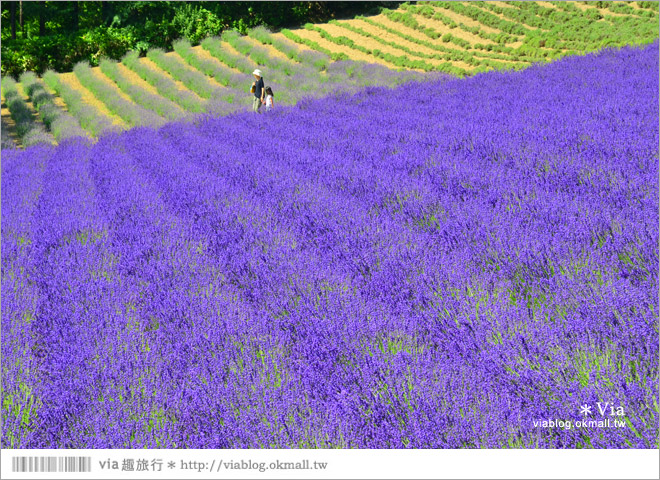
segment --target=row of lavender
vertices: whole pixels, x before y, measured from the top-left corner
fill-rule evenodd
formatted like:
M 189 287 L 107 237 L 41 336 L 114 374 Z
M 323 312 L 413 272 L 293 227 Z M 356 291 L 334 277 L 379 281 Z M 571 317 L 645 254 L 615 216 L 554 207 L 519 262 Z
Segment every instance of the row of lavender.
M 308 101 L 275 113 L 267 123 L 247 114 L 109 135 L 92 146 L 71 140 L 59 146 L 2 154 L 2 276 L 3 438 L 12 447 L 232 447 L 653 447 L 658 439 L 658 42 L 649 47 L 574 58 L 512 74 L 489 73 L 475 78 L 401 87 L 391 92 L 371 87 L 356 95 Z M 624 426 L 541 429 L 543 420 L 578 420 L 582 405 L 593 405 L 592 419 L 600 419 L 598 402 Z
M 106 59 L 101 60 L 99 71 L 82 62 L 73 70 L 79 82 L 121 122 L 111 123 L 111 119 L 85 103 L 81 94 L 52 71 L 47 71 L 42 80 L 66 102 L 67 108 L 75 117 L 63 115 L 42 83 L 31 71 L 21 75 L 22 86 L 57 142 L 72 136 L 86 136 L 85 131 L 94 137 L 117 130 L 138 126 L 161 126 L 167 121 L 191 119 L 197 114 L 224 115 L 249 108 L 251 104 L 248 88 L 252 80 L 251 72 L 256 68 L 264 69 L 268 84 L 276 91 L 277 105 L 292 105 L 303 98 L 317 98 L 339 91 L 355 91 L 365 85 L 392 86 L 414 80 L 439 78 L 439 73 L 428 75 L 410 71 L 395 72 L 379 65 L 348 61 L 332 62 L 326 54 L 301 49 L 289 40 L 275 38 L 266 28 L 260 27 L 249 31 L 252 42 L 235 31 L 225 31 L 221 37 L 206 38 L 203 44 L 206 55 L 192 48 L 189 42 L 182 40 L 175 43 L 176 55 L 167 55 L 159 49 L 150 50 L 147 56 L 158 68 L 142 61 L 136 52 L 129 52 L 119 63 Z M 22 100 L 20 106 L 9 109 L 18 124 L 21 112 L 28 112 L 28 126 L 43 133 L 39 135 L 20 135 L 25 147 L 38 143 L 53 143 L 54 139 L 45 132 L 42 123 L 35 122 Z M 126 74 L 132 71 L 152 86 L 155 92 L 137 84 Z M 275 45 L 288 58 L 279 58 L 258 42 Z M 13 86 L 13 78 L 3 79 L 3 88 Z M 228 45 L 240 52 L 232 54 Z M 186 86 L 181 89 L 177 81 Z

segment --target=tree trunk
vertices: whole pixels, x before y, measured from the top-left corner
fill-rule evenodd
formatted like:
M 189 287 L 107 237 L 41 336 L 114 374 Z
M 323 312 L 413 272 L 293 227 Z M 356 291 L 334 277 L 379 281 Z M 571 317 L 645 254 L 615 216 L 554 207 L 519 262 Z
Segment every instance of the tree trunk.
M 10 5 L 10 14 L 11 32 L 11 36 L 12 40 L 16 40 L 16 2 L 11 0 Z
M 45 25 L 46 17 L 46 2 L 44 1 L 45 2 L 40 2 L 39 9 L 39 36 L 42 37 L 46 35 L 46 29 Z
M 20 0 L 19 5 L 19 23 L 20 25 L 22 38 L 25 38 L 25 32 L 23 18 L 23 4 L 22 6 L 23 1 L 21 0 Z
M 73 25 L 74 31 L 78 32 L 79 26 L 79 2 L 75 0 L 74 4 L 73 21 Z
M 102 19 L 101 23 L 107 26 L 111 24 L 112 18 L 111 12 L 110 5 L 108 1 L 101 1 L 101 13 Z

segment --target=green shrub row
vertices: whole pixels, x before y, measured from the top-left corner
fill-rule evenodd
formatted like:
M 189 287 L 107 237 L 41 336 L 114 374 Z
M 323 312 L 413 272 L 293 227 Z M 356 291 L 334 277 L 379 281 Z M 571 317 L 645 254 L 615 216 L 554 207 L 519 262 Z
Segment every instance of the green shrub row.
M 235 87 L 243 92 L 248 92 L 250 83 L 253 81 L 252 72 L 255 68 L 261 67 L 249 56 L 253 53 L 254 45 L 241 42 L 240 33 L 235 31 L 225 31 L 222 36 L 222 40 L 217 37 L 209 37 L 202 42 L 202 47 L 206 50 L 219 61 L 242 72 L 243 74 Z M 277 93 L 278 102 L 282 104 L 291 104 L 296 102 L 292 96 L 295 92 L 296 85 L 291 85 L 292 88 L 284 88 L 284 86 L 289 86 L 289 79 L 286 74 L 275 68 L 276 63 L 268 59 L 268 65 L 272 67 L 265 72 L 264 77 L 268 83 Z M 242 49 L 246 54 L 237 54 L 233 53 L 222 45 L 223 40 L 238 49 L 239 53 Z M 264 60 L 263 55 L 256 55 L 259 59 Z
M 504 8 L 487 1 L 474 1 L 473 4 L 478 7 L 485 9 L 504 16 L 513 20 L 513 21 L 526 26 L 537 28 L 544 28 L 547 22 L 547 18 L 538 17 L 531 12 L 511 7 L 509 8 Z
M 55 139 L 45 130 L 44 125 L 33 121 L 32 113 L 23 99 L 18 90 L 16 81 L 10 77 L 4 77 L 1 81 L 1 89 L 6 101 L 10 114 L 16 125 L 16 130 L 21 140 L 22 145 L 26 147 L 40 143 L 53 144 Z
M 533 63 L 546 61 L 551 58 L 557 58 L 562 52 L 558 50 L 557 51 L 549 50 L 536 46 L 525 44 L 519 47 L 515 48 L 507 46 L 492 44 L 474 44 L 475 49 L 491 52 L 497 52 L 506 56 L 506 58 L 501 58 L 516 61 L 524 61 Z
M 436 10 L 431 6 L 427 4 L 420 4 L 414 5 L 405 3 L 398 7 L 409 12 L 417 14 L 429 19 L 434 19 L 439 21 L 446 25 L 448 28 L 453 29 L 460 27 L 455 21 Z
M 442 52 L 448 53 L 452 60 L 462 60 L 469 64 L 469 59 L 473 56 L 479 60 L 486 58 L 500 60 L 518 61 L 523 62 L 536 61 L 539 59 L 531 59 L 517 55 L 512 47 L 506 47 L 502 45 L 491 45 L 475 44 L 472 51 L 458 50 L 438 44 L 437 42 L 432 42 L 420 39 L 406 34 L 375 21 L 368 17 L 356 17 L 370 24 L 409 41 Z
M 20 77 L 20 81 L 26 94 L 39 114 L 40 118 L 56 139 L 60 141 L 73 137 L 88 137 L 87 133 L 80 126 L 79 122 L 71 115 L 56 105 L 54 97 L 45 88 L 43 84 L 33 72 L 24 72 Z
M 74 72 L 81 84 L 91 92 L 100 101 L 105 104 L 110 111 L 121 118 L 130 126 L 144 126 L 159 125 L 163 123 L 163 119 L 149 110 L 147 110 L 134 103 L 127 100 L 118 94 L 116 86 L 108 83 L 95 75 L 89 64 L 85 62 L 80 62 L 74 68 Z
M 501 19 L 495 15 L 485 11 L 480 8 L 462 3 L 450 1 L 442 1 L 438 2 L 430 2 L 431 5 L 436 5 L 441 8 L 453 11 L 456 13 L 466 16 L 476 21 L 492 28 L 497 29 L 512 35 L 525 35 L 529 33 L 529 30 L 518 24 Z
M 414 60 L 405 55 L 398 56 L 383 52 L 378 49 L 370 49 L 357 44 L 352 40 L 343 36 L 335 37 L 316 25 L 306 23 L 305 28 L 318 32 L 324 38 L 339 45 L 344 45 L 367 54 L 380 58 L 400 68 L 415 69 L 426 71 L 439 71 L 456 75 L 460 77 L 467 75 L 467 71 L 461 68 L 456 67 L 447 62 L 437 65 L 432 65 L 422 60 Z
M 369 38 L 379 43 L 396 48 L 413 56 L 425 59 L 444 60 L 454 60 L 450 54 L 445 53 L 429 54 L 413 50 L 403 45 L 390 41 L 384 39 L 378 35 L 367 31 L 359 27 L 356 27 L 347 23 L 331 20 L 329 23 L 333 24 L 350 31 Z M 470 59 L 473 65 L 478 66 L 479 62 L 473 59 L 475 58 L 470 55 Z
M 228 87 L 239 88 L 245 79 L 244 76 L 221 64 L 208 59 L 202 58 L 195 53 L 189 41 L 182 39 L 173 44 L 175 52 L 177 52 L 181 58 L 192 67 L 198 70 L 208 76 L 213 78 L 219 83 Z
M 439 21 L 451 29 L 457 28 L 477 36 L 485 40 L 489 40 L 501 44 L 512 43 L 518 41 L 517 37 L 502 32 L 498 34 L 487 33 L 478 27 L 471 27 L 461 23 L 457 23 L 437 10 L 432 6 L 427 4 L 419 5 L 402 4 L 400 8 L 427 18 Z
M 561 39 L 561 47 L 583 52 L 590 51 L 607 46 L 618 46 L 628 44 L 645 43 L 657 37 L 658 27 L 658 20 L 657 15 L 653 18 L 630 15 L 623 17 L 605 15 L 606 22 L 598 22 L 603 17 L 596 9 L 580 10 L 573 5 L 567 6 L 559 3 L 557 9 L 547 14 L 546 9 L 533 2 L 517 2 L 518 8 L 547 18 L 547 23 L 542 27 L 548 32 L 543 35 L 549 39 Z M 551 44 L 546 42 L 546 46 Z
M 2 123 L 2 128 L 0 128 L 0 150 L 4 151 L 5 150 L 12 150 L 18 147 L 17 143 L 9 132 L 9 126 L 5 122 L 3 118 Z
M 113 60 L 103 59 L 99 65 L 101 71 L 108 77 L 137 104 L 147 109 L 152 110 L 162 117 L 171 121 L 180 119 L 185 115 L 179 106 L 170 100 L 160 95 L 156 95 L 137 85 L 124 75 L 120 70 L 117 62 Z
M 305 65 L 309 65 L 320 71 L 326 70 L 330 61 L 330 56 L 320 52 L 315 52 L 308 50 L 302 50 L 294 43 L 287 39 L 282 39 L 274 37 L 268 29 L 262 26 L 248 31 L 248 35 L 264 44 L 270 45 L 287 56 L 287 58 Z
M 159 72 L 151 68 L 140 61 L 138 52 L 134 51 L 126 54 L 122 59 L 122 63 L 131 70 L 152 86 L 164 97 L 169 99 L 187 111 L 194 113 L 199 113 L 204 111 L 204 103 L 196 96 L 188 91 L 180 89 L 174 81 L 170 77 Z
M 278 101 L 282 104 L 294 104 L 297 100 L 297 93 L 308 88 L 310 83 L 315 84 L 320 83 L 320 75 L 318 70 L 287 60 L 283 60 L 270 54 L 263 46 L 257 45 L 236 31 L 225 31 L 221 37 L 225 41 L 246 58 L 252 61 L 254 65 L 267 70 L 265 77 L 272 88 L 278 92 Z M 247 81 L 253 81 L 251 75 Z M 251 74 L 251 70 L 245 73 Z
M 272 55 L 264 48 L 249 41 L 236 31 L 224 31 L 221 38 L 228 43 L 241 54 L 245 55 L 257 65 L 267 67 L 271 72 L 276 73 L 278 81 L 282 82 L 286 81 L 286 78 L 296 73 L 300 66 L 289 60 L 283 60 Z
M 610 23 L 597 21 L 602 17 L 596 9 L 580 10 L 571 2 L 556 2 L 557 9 L 543 7 L 534 2 L 511 2 L 509 8 L 500 7 L 489 2 L 474 1 L 469 6 L 454 2 L 431 2 L 431 5 L 450 9 L 478 21 L 490 18 L 493 27 L 498 28 L 491 12 L 499 13 L 517 22 L 525 23 L 539 30 L 528 29 L 523 39 L 524 45 L 515 51 L 519 54 L 532 55 L 542 58 L 558 58 L 572 52 L 586 52 L 609 46 L 619 46 L 632 43 L 645 43 L 657 37 L 657 20 L 631 15 L 624 17 L 606 16 Z M 486 45 L 475 45 L 475 48 L 487 49 L 493 51 L 506 52 L 500 48 L 490 47 Z M 498 22 L 503 22 L 497 16 Z
M 565 50 L 573 48 L 591 50 L 593 46 L 584 41 L 584 32 L 592 29 L 594 23 L 601 19 L 602 15 L 595 9 L 590 9 L 585 11 L 578 9 L 569 15 L 564 12 L 549 12 L 535 2 L 516 2 L 513 6 L 519 8 L 502 8 L 487 2 L 478 1 L 475 5 L 494 11 L 523 24 L 538 28 L 548 32 L 541 35 L 543 39 L 541 41 L 545 47 Z M 539 33 L 532 31 L 527 36 L 524 41 L 538 47 L 539 41 L 529 40 Z M 565 41 L 570 39 L 575 40 L 569 43 Z M 575 34 L 579 32 L 579 36 Z
M 574 3 L 572 2 L 551 2 L 555 7 L 561 10 L 568 12 L 574 13 L 581 12 L 582 10 L 576 7 Z
M 637 3 L 640 8 L 653 10 L 654 12 L 658 12 L 660 9 L 660 3 L 657 1 L 639 1 Z
M 215 37 L 205 39 L 202 45 L 208 52 L 218 60 L 223 63 L 239 70 L 243 73 L 239 88 L 244 92 L 248 92 L 249 85 L 253 81 L 252 74 L 253 69 L 261 67 L 251 57 L 254 53 L 255 45 L 246 45 L 233 35 L 241 36 L 239 32 L 230 33 L 226 31 L 221 38 L 222 40 Z M 283 72 L 276 68 L 277 63 L 270 60 L 268 62 L 269 67 L 264 74 L 264 78 L 268 85 L 271 86 L 276 93 L 279 104 L 290 104 L 295 103 L 294 96 L 297 92 L 298 85 L 293 83 L 290 78 Z M 230 45 L 235 45 L 246 54 L 237 54 L 233 53 L 222 45 L 222 41 L 225 41 Z M 258 58 L 263 60 L 262 55 L 257 55 Z
M 540 34 L 535 30 L 526 29 L 527 33 L 522 37 L 522 41 L 537 50 L 522 49 L 524 50 L 510 50 L 509 53 L 513 55 L 518 54 L 533 55 L 535 61 L 551 58 L 556 58 L 562 54 L 561 50 L 569 49 L 571 46 L 564 44 L 558 37 L 554 36 Z M 501 13 L 505 11 L 513 11 L 513 8 L 505 9 L 487 2 L 475 1 L 470 3 L 472 10 L 463 13 L 467 14 L 471 12 L 474 19 L 480 16 L 475 12 L 480 11 L 486 15 L 492 15 L 481 8 L 485 8 L 496 13 Z M 559 19 L 554 19 L 548 23 L 544 20 L 540 21 L 535 20 L 531 21 L 537 28 L 541 25 L 549 26 L 566 25 L 566 17 Z M 516 23 L 522 26 L 523 18 L 531 18 L 536 15 L 530 11 L 524 13 L 521 17 L 516 19 Z M 549 14 L 548 10 L 552 10 L 540 6 L 534 2 L 521 2 L 527 4 L 528 8 L 541 9 Z M 486 49 L 490 51 L 496 51 L 505 52 L 503 49 L 480 44 L 478 48 Z M 540 50 L 542 49 L 547 49 L 555 51 Z
M 637 2 L 638 4 L 644 10 L 636 9 L 629 5 L 624 3 L 604 2 L 595 2 L 598 3 L 607 3 L 607 9 L 615 13 L 638 16 L 648 18 L 652 18 L 656 17 L 655 13 L 657 10 L 658 2 Z M 653 11 L 644 9 L 639 3 L 655 3 L 655 12 Z
M 396 10 L 382 9 L 381 13 L 387 16 L 388 19 L 395 22 L 400 23 L 412 29 L 419 31 L 428 37 L 435 40 L 441 37 L 442 33 L 438 32 L 433 29 L 422 25 L 408 12 L 404 12 Z
M 202 43 L 202 47 L 210 53 L 215 58 L 222 63 L 243 73 L 249 75 L 257 65 L 251 60 L 241 55 L 237 55 L 225 48 L 223 48 L 220 39 L 216 37 L 207 37 Z
M 466 49 L 466 50 L 472 48 L 470 43 L 467 41 L 458 37 L 453 36 L 451 33 L 447 33 L 442 36 L 442 41 L 446 43 L 450 42 L 455 44 Z
M 80 93 L 67 85 L 59 79 L 59 75 L 52 70 L 47 70 L 42 77 L 45 83 L 61 97 L 65 102 L 67 106 L 67 110 L 77 118 L 82 128 L 91 133 L 93 137 L 98 137 L 104 133 L 121 130 L 121 127 L 113 124 L 110 118 L 100 112 L 96 108 L 85 103 Z
M 217 95 L 219 88 L 211 84 L 206 76 L 198 71 L 190 69 L 183 61 L 172 55 L 168 55 L 160 48 L 148 50 L 147 57 L 162 69 L 169 73 L 175 79 L 183 83 L 187 88 L 196 93 L 201 97 L 207 99 L 211 98 Z
M 291 31 L 287 29 L 282 29 L 280 32 L 287 38 L 297 43 L 303 44 L 315 50 L 325 54 L 329 56 L 331 60 L 335 61 L 348 60 L 348 56 L 345 54 L 340 52 L 334 53 L 329 50 L 325 48 L 320 46 L 318 43 L 308 39 L 303 38 L 297 35 Z
M 496 34 L 492 33 L 485 32 L 477 26 L 472 27 L 461 23 L 458 24 L 462 30 L 477 36 L 481 37 L 482 39 L 489 40 L 498 44 L 505 45 L 510 43 L 514 43 L 519 41 L 519 37 L 518 37 L 502 32 Z
M 385 60 L 401 69 L 406 68 L 420 69 L 426 71 L 430 71 L 434 70 L 434 66 L 422 60 L 413 60 L 404 55 L 398 56 L 383 52 L 377 49 L 370 49 L 356 43 L 350 38 L 343 36 L 335 37 L 314 24 L 309 23 L 305 25 L 306 29 L 317 32 L 325 39 L 338 45 L 343 45 L 366 54 Z
M 202 45 L 210 54 L 223 63 L 239 70 L 244 74 L 241 87 L 243 91 L 247 91 L 249 85 L 252 81 L 252 71 L 256 68 L 265 67 L 264 77 L 267 84 L 271 86 L 276 93 L 279 104 L 292 104 L 296 102 L 300 91 L 304 90 L 305 84 L 314 80 L 310 78 L 294 78 L 288 74 L 294 75 L 295 64 L 288 61 L 284 62 L 269 55 L 266 50 L 247 41 L 237 31 L 225 31 L 220 40 L 216 37 L 205 39 Z M 240 53 L 233 53 L 222 45 L 222 41 L 226 42 Z M 314 69 L 309 69 L 309 74 L 318 79 L 318 71 Z
M 248 35 L 264 44 L 270 45 L 287 56 L 287 58 L 300 63 L 304 65 L 308 65 L 320 71 L 326 70 L 330 61 L 330 56 L 318 51 L 304 50 L 300 49 L 296 44 L 287 39 L 282 39 L 274 37 L 268 29 L 262 26 L 248 31 Z

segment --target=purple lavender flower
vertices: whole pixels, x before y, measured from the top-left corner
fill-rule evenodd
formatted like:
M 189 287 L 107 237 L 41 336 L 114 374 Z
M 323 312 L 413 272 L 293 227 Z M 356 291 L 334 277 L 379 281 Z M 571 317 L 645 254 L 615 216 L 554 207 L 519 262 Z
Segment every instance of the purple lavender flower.
M 59 145 L 2 151 L 2 331 L 3 437 L 11 448 L 654 448 L 658 434 L 658 42 L 648 47 L 609 50 L 512 73 L 487 73 L 463 80 L 439 78 L 392 88 L 369 87 L 279 108 L 268 117 L 226 110 L 210 101 L 209 113 L 229 113 L 227 117 L 199 116 L 192 121 L 106 134 L 95 145 L 75 138 Z M 538 425 L 550 419 L 576 422 L 584 405 L 625 422 L 625 428 L 546 428 Z M 336 62 L 327 73 L 360 79 L 374 76 L 390 86 L 395 79 L 377 68 Z

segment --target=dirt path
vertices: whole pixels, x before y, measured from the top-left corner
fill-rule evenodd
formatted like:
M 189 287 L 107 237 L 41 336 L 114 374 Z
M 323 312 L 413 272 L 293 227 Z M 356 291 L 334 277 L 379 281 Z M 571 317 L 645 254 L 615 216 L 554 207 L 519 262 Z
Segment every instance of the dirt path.
M 335 24 L 325 24 L 322 28 L 328 33 L 336 37 L 343 36 L 348 38 L 355 42 L 358 45 L 373 50 L 378 50 L 396 56 L 422 60 L 432 65 L 439 65 L 446 62 L 445 60 L 431 59 L 425 58 L 411 54 L 402 49 L 380 43 L 373 38 L 359 34 Z
M 431 28 L 443 34 L 450 33 L 451 35 L 466 41 L 473 45 L 478 43 L 485 44 L 495 44 L 492 40 L 482 38 L 459 27 L 451 29 L 439 20 L 430 19 L 418 14 L 413 14 L 413 18 L 420 24 L 426 27 Z
M 177 87 L 180 90 L 189 92 L 197 98 L 201 102 L 206 101 L 195 92 L 191 90 L 178 80 L 177 80 L 166 71 L 162 69 L 155 63 L 150 59 L 146 57 L 143 57 L 138 60 L 149 68 L 150 68 L 162 75 L 168 77 Z
M 601 15 L 605 16 L 622 17 L 628 17 L 633 15 L 622 14 L 613 12 L 606 8 L 599 8 L 594 5 L 586 5 L 576 2 L 572 2 L 576 7 L 583 11 L 589 11 L 594 10 L 598 11 Z M 629 3 L 627 2 L 615 2 L 618 3 Z
M 9 126 L 5 123 L 4 116 L 0 122 L 1 140 L 2 148 L 13 149 L 20 148 L 17 144 L 17 138 L 12 137 Z
M 231 70 L 231 71 L 241 75 L 246 75 L 239 70 L 228 65 L 222 62 L 211 54 L 211 53 L 206 50 L 201 46 L 192 47 L 193 52 L 202 60 L 209 61 L 216 64 L 220 67 Z
M 402 23 L 397 22 L 390 20 L 385 14 L 379 14 L 379 15 L 368 17 L 371 21 L 377 22 L 379 24 L 408 36 L 421 40 L 437 44 L 437 45 L 446 46 L 454 50 L 465 51 L 464 48 L 454 44 L 450 45 L 445 44 L 439 39 L 434 40 L 417 30 L 406 26 Z
M 150 84 L 144 80 L 138 75 L 123 64 L 121 63 L 117 63 L 118 68 L 121 74 L 125 77 L 132 83 L 141 88 L 152 94 L 156 95 L 160 95 L 155 87 Z
M 57 142 L 54 137 L 50 131 L 43 122 L 40 115 L 31 101 L 29 97 L 25 91 L 22 84 L 19 81 L 16 85 L 17 92 L 18 92 L 24 102 L 26 107 L 29 112 L 30 116 L 30 124 L 39 124 L 50 138 L 52 144 L 57 146 Z
M 359 19 L 354 19 L 341 22 L 349 24 L 362 29 L 385 40 L 405 47 L 411 50 L 430 55 L 436 54 L 442 56 L 445 52 L 433 49 L 425 45 L 421 45 L 389 32 L 381 26 L 376 26 Z M 450 61 L 451 65 L 467 70 L 472 70 L 474 66 L 462 61 Z M 440 59 L 428 59 L 421 57 L 420 58 L 428 63 L 435 65 L 444 63 L 450 60 Z M 453 45 L 446 47 L 459 52 L 465 51 L 463 48 Z M 428 40 L 433 43 L 432 39 Z M 409 55 L 406 51 L 405 55 Z
M 433 6 L 434 9 L 452 20 L 458 24 L 461 23 L 469 27 L 479 27 L 483 31 L 487 33 L 497 34 L 502 33 L 500 30 L 490 27 L 472 19 L 473 18 L 456 13 L 451 10 Z
M 127 67 L 121 63 L 118 63 L 118 67 L 121 73 L 130 81 L 137 86 L 143 89 L 153 95 L 161 97 L 164 101 L 169 102 L 171 108 L 176 109 L 183 115 L 185 113 L 183 109 L 178 105 L 160 94 L 157 89 L 150 84 L 144 80 L 138 75 Z
M 208 59 L 218 63 L 221 66 L 241 75 L 248 75 L 248 74 L 223 62 L 223 61 L 212 54 L 201 46 L 192 48 L 197 49 L 196 52 L 201 58 Z M 220 49 L 226 51 L 232 55 L 242 57 L 246 59 L 250 65 L 250 69 L 258 68 L 258 65 L 248 57 L 239 52 L 227 42 L 220 40 L 219 43 Z
M 496 1 L 489 0 L 489 3 L 495 6 L 502 8 L 517 8 L 512 5 L 511 6 L 508 2 Z
M 646 11 L 653 11 L 650 9 L 641 7 L 641 6 L 637 4 L 640 2 L 613 2 L 616 3 L 625 3 L 637 10 Z
M 68 113 L 69 113 L 65 102 L 57 93 L 52 90 L 42 81 L 41 84 L 48 93 L 50 93 L 53 98 L 53 103 L 64 111 Z
M 227 51 L 233 55 L 245 57 L 252 65 L 252 68 L 256 68 L 258 66 L 257 63 L 237 50 L 230 44 L 224 41 L 220 41 L 221 48 Z M 239 73 L 243 73 L 238 70 L 234 69 L 235 70 Z M 233 67 L 229 67 L 227 68 L 231 68 Z
M 194 67 L 189 64 L 176 52 L 170 52 L 166 55 L 170 55 L 180 61 L 189 71 L 193 72 L 197 72 L 203 75 L 211 85 L 216 88 L 226 89 L 227 87 L 219 82 L 213 77 L 207 75 L 203 72 L 198 70 Z
M 478 5 L 474 5 L 474 7 L 491 14 L 497 17 L 502 20 L 512 23 L 517 23 L 521 25 L 528 30 L 533 31 L 540 30 L 536 27 L 531 26 L 510 18 L 501 13 L 497 13 L 485 7 L 482 7 Z M 511 10 L 515 8 L 509 5 L 503 4 L 502 8 Z M 490 2 L 493 3 L 495 2 Z
M 288 42 L 296 46 L 299 50 L 304 51 L 317 51 L 304 44 L 295 42 L 292 40 L 286 37 L 281 33 L 277 32 L 270 34 L 275 38 L 279 40 L 284 42 Z M 301 30 L 292 30 L 292 32 L 301 37 L 306 39 L 300 34 Z
M 1 98 L 1 126 L 3 131 L 3 135 L 7 135 L 15 144 L 16 148 L 22 148 L 22 143 L 16 129 L 16 124 L 11 115 L 7 106 L 4 95 L 2 93 Z
M 133 104 L 137 105 L 130 96 L 120 89 L 118 85 L 110 78 L 103 73 L 100 68 L 96 67 L 91 68 L 91 73 L 93 77 L 102 82 L 113 91 L 113 94 L 117 95 L 127 101 Z
M 348 24 L 354 27 L 360 28 L 384 40 L 395 43 L 415 51 L 431 55 L 436 54 L 442 54 L 442 52 L 423 45 L 421 45 L 389 32 L 385 29 L 379 26 L 376 26 L 359 19 L 353 19 L 340 22 Z M 428 40 L 433 43 L 431 39 Z
M 286 60 L 293 63 L 298 63 L 294 60 L 290 59 L 283 53 L 271 45 L 261 43 L 255 39 L 246 35 L 245 37 L 242 37 L 245 41 L 257 46 L 261 47 L 267 50 L 269 54 L 274 57 L 278 58 L 282 60 Z
M 83 86 L 73 72 L 59 74 L 60 81 L 76 91 L 80 94 L 84 103 L 98 110 L 99 114 L 104 115 L 115 125 L 117 125 L 123 128 L 127 128 L 127 124 L 118 116 L 109 111 L 106 105 L 95 97 L 88 89 Z
M 32 122 L 41 122 L 40 117 L 35 107 L 32 103 L 29 97 L 25 91 L 22 84 L 19 81 L 16 85 L 17 90 L 19 94 L 25 103 L 26 106 L 30 113 Z
M 369 63 L 375 63 L 394 69 L 400 68 L 395 65 L 384 60 L 344 45 L 339 45 L 325 39 L 317 32 L 305 29 L 300 29 L 298 30 L 294 30 L 293 33 L 303 38 L 316 42 L 322 47 L 333 53 L 343 53 L 348 56 L 349 59 L 357 61 L 363 61 Z
M 536 3 L 540 6 L 545 7 L 543 8 L 556 9 L 554 10 L 558 9 L 552 3 L 544 1 L 537 1 Z

